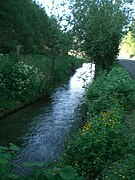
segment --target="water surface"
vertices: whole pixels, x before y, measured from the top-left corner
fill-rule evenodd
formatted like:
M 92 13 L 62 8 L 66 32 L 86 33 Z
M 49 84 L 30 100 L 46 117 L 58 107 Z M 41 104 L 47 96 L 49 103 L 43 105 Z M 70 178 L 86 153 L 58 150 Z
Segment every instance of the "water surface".
M 94 65 L 89 63 L 90 64 L 83 64 L 82 68 L 77 69 L 75 74 L 70 78 L 69 82 L 58 88 L 54 92 L 51 97 L 42 100 L 13 114 L 8 116 L 0 121 L 0 144 L 5 145 L 11 142 L 17 145 L 19 145 L 20 149 L 15 159 L 16 164 L 20 164 L 23 162 L 36 162 L 34 161 L 48 162 L 56 160 L 59 156 L 62 151 L 65 138 L 69 136 L 73 131 L 79 127 L 82 121 L 83 114 L 82 110 L 82 106 L 84 102 L 85 88 L 86 84 L 91 83 L 94 75 Z

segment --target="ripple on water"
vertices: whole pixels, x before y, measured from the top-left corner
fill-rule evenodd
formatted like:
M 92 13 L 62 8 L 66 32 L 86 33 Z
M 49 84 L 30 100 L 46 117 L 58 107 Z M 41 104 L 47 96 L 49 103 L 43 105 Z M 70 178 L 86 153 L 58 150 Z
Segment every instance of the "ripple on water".
M 20 148 L 14 161 L 18 165 L 15 171 L 21 175 L 26 174 L 27 168 L 23 168 L 19 164 L 26 162 L 33 162 L 38 161 L 45 162 L 49 162 L 53 161 L 58 158 L 63 148 L 64 140 L 72 131 L 79 127 L 82 120 L 82 112 L 80 111 L 84 100 L 85 90 L 84 86 L 88 83 L 91 83 L 94 76 L 94 65 L 89 63 L 90 64 L 83 64 L 82 68 L 77 69 L 75 74 L 70 78 L 69 82 L 61 87 L 57 88 L 50 98 L 51 99 L 45 99 L 41 101 L 36 103 L 33 105 L 11 115 L 4 119 L 0 123 L 0 134 L 2 134 L 2 137 L 0 137 L 0 141 L 7 143 L 11 142 L 19 144 Z

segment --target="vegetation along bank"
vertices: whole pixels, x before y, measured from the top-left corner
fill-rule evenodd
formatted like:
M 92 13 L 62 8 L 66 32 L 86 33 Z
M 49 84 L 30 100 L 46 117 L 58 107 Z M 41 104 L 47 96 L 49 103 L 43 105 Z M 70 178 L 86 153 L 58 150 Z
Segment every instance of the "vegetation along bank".
M 16 58 L 12 58 L 9 56 L 0 56 L 0 97 L 1 101 L 0 106 L 0 117 L 1 117 L 6 114 L 16 110 L 22 107 L 35 101 L 39 98 L 43 97 L 50 94 L 56 85 L 57 85 L 65 80 L 72 74 L 75 69 L 81 65 L 81 60 L 71 56 L 68 56 L 65 58 L 61 56 L 57 56 L 56 60 L 55 61 L 55 65 L 53 71 L 53 80 L 52 77 L 52 62 L 50 57 L 49 56 L 41 55 L 31 55 L 27 56 L 23 56 L 19 58 L 19 60 L 14 59 Z
M 22 165 L 29 167 L 37 167 L 29 177 L 16 177 L 11 174 L 10 168 L 14 165 L 9 163 L 9 161 L 12 157 L 13 153 L 17 148 L 11 144 L 10 148 L 2 147 L 0 149 L 2 155 L 0 163 L 1 167 L 0 174 L 3 178 L 7 178 L 9 176 L 13 179 L 45 179 L 50 180 L 54 179 L 63 180 L 68 180 L 69 179 L 74 180 L 93 179 L 91 180 L 108 179 L 110 180 L 113 179 L 119 180 L 124 179 L 133 180 L 135 177 L 134 165 L 135 163 L 135 141 L 134 139 L 135 135 L 134 131 L 135 115 L 133 109 L 132 111 L 135 100 L 135 82 L 130 77 L 122 68 L 117 66 L 112 68 L 109 73 L 105 72 L 98 76 L 94 82 L 87 90 L 87 104 L 88 110 L 87 115 L 86 122 L 74 136 L 72 139 L 65 144 L 65 150 L 59 162 L 59 163 L 54 164 L 50 170 L 44 169 L 44 163 L 26 163 Z
M 86 123 L 69 143 L 67 144 L 64 156 L 63 157 L 64 163 L 70 165 L 76 169 L 81 175 L 87 179 L 117 179 L 115 180 L 124 179 L 129 179 L 131 180 L 135 178 L 135 173 L 134 169 L 135 161 L 135 143 L 134 136 L 135 134 L 133 126 L 135 121 L 134 114 L 129 116 L 129 110 L 133 109 L 133 107 L 135 100 L 135 82 L 130 77 L 122 68 L 118 67 L 114 67 L 109 73 L 105 72 L 102 73 L 87 90 L 87 107 L 88 105 L 87 121 Z
M 57 19 L 53 16 L 49 17 L 46 13 L 45 9 L 35 1 L 29 0 L 22 1 L 20 0 L 16 1 L 14 0 L 6 1 L 1 2 L 0 21 L 0 101 L 0 117 L 21 107 L 34 101 L 40 97 L 50 94 L 52 87 L 61 82 L 70 74 L 73 69 L 77 68 L 80 60 L 77 61 L 77 59 L 68 55 L 69 50 L 72 49 L 72 42 L 71 33 L 66 31 L 62 30 L 60 25 Z

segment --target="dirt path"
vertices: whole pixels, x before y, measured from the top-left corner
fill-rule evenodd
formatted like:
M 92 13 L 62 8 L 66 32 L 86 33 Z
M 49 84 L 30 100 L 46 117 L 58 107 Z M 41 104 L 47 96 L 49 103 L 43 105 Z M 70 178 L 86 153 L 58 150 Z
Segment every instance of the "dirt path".
M 124 60 L 126 59 L 122 60 L 124 59 L 120 59 L 118 60 L 120 65 L 127 71 L 128 71 L 132 78 L 135 79 L 135 61 L 131 60 Z

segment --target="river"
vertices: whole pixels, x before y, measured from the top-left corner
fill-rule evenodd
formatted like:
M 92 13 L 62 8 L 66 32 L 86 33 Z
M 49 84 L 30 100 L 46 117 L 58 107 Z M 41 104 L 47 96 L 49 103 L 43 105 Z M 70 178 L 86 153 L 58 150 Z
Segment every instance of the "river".
M 8 116 L 0 120 L 0 145 L 6 145 L 11 142 L 19 146 L 20 148 L 14 161 L 19 165 L 24 162 L 51 162 L 58 159 L 59 156 L 63 149 L 65 138 L 69 137 L 75 130 L 79 128 L 80 124 L 82 123 L 83 115 L 82 105 L 84 104 L 85 94 L 85 86 L 93 81 L 94 73 L 94 65 L 89 63 L 85 64 L 85 62 L 82 67 L 76 70 L 76 72 L 70 79 L 67 83 L 60 87 L 56 88 L 52 95 L 49 97 L 39 101 L 36 103 L 19 111 Z

